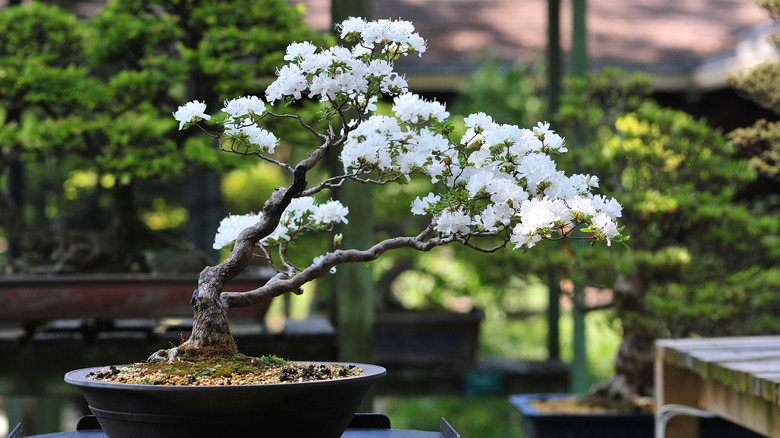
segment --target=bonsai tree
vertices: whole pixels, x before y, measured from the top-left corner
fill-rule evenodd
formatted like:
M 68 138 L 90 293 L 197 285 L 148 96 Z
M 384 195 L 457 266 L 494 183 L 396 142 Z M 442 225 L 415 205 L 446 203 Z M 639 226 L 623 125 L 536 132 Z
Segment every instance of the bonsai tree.
M 764 178 L 774 182 L 775 188 L 780 179 L 780 125 L 776 116 L 774 121 L 761 119 L 751 126 L 735 130 L 729 134 L 730 139 L 741 148 L 744 155 L 750 157 L 751 164 Z M 780 94 L 776 86 L 780 72 L 780 61 L 776 61 L 763 63 L 747 73 L 729 76 L 729 82 L 741 92 L 746 93 L 748 97 L 776 115 L 780 114 Z M 780 20 L 780 2 L 773 0 L 756 0 L 757 4 L 766 10 L 775 21 Z M 780 34 L 774 34 L 772 40 L 773 45 L 780 48 Z
M 218 115 L 207 115 L 205 102 L 195 100 L 179 107 L 174 116 L 182 129 L 197 125 L 207 132 L 206 121 L 215 122 L 219 129 L 210 135 L 217 139 L 221 151 L 262 160 L 278 165 L 292 178 L 289 186 L 276 189 L 257 215 L 229 216 L 220 224 L 214 247 L 233 245 L 227 260 L 200 272 L 198 289 L 193 296 L 194 323 L 191 337 L 179 346 L 153 354 L 149 361 L 174 361 L 182 352 L 217 351 L 231 355 L 238 351 L 228 328 L 227 310 L 288 293 L 301 293 L 301 287 L 346 263 L 371 262 L 391 250 L 406 248 L 422 251 L 449 244 L 459 244 L 479 252 L 493 253 L 509 246 L 524 253 L 543 240 L 580 239 L 610 243 L 626 240 L 617 224 L 622 208 L 616 200 L 592 192 L 599 184 L 598 177 L 582 174 L 566 175 L 556 167 L 553 157 L 567 151 L 564 140 L 543 122 L 530 129 L 495 123 L 486 113 L 474 113 L 465 119 L 466 132 L 458 136 L 443 104 L 409 93 L 406 81 L 392 69 L 398 57 L 423 53 L 427 47 L 410 22 L 382 20 L 371 22 L 352 17 L 337 26 L 346 45 L 321 50 L 309 41 L 288 45 L 282 66 L 265 93 L 265 100 L 253 95 L 227 100 Z M 411 202 L 411 213 L 427 217 L 427 224 L 415 234 L 389 237 L 368 248 L 340 248 L 340 235 L 333 236 L 333 250 L 309 259 L 301 266 L 290 257 L 296 238 L 305 231 L 329 229 L 332 224 L 348 221 L 346 208 L 336 201 L 326 200 L 328 192 L 349 184 L 375 184 L 405 183 L 416 177 L 434 181 L 436 190 Z M 278 119 L 293 119 L 308 136 L 308 154 L 295 164 L 287 163 L 272 155 L 281 140 L 264 126 Z M 277 272 L 264 286 L 241 293 L 223 290 L 224 284 L 243 270 L 254 256 L 266 260 Z M 292 111 L 306 98 L 320 102 L 324 129 L 315 128 L 312 121 Z M 324 166 L 328 156 L 339 157 L 344 172 L 310 181 L 314 169 Z M 387 97 L 393 99 L 392 114 L 374 114 L 378 100 Z
M 176 2 L 152 0 L 110 1 L 96 16 L 83 20 L 58 7 L 39 2 L 1 9 L 0 76 L 0 177 L 14 164 L 27 171 L 26 205 L 45 204 L 46 213 L 31 214 L 6 190 L 0 190 L 0 225 L 7 237 L 18 245 L 21 253 L 12 270 L 19 272 L 50 271 L 63 272 L 148 271 L 157 267 L 149 259 L 150 252 L 165 248 L 180 248 L 173 260 L 188 261 L 186 272 L 196 272 L 208 259 L 185 249 L 181 239 L 171 239 L 169 234 L 151 232 L 139 216 L 138 183 L 156 186 L 158 196 L 178 184 L 177 178 L 196 169 L 225 170 L 241 165 L 241 161 L 209 153 L 207 138 L 179 131 L 167 114 L 181 102 L 197 96 L 214 106 L 227 97 L 257 91 L 273 75 L 273 67 L 283 59 L 285 47 L 292 41 L 304 39 L 319 40 L 319 36 L 305 25 L 301 12 L 280 0 L 213 2 Z M 63 194 L 73 175 L 80 175 L 94 182 Z
M 570 151 L 558 160 L 564 166 L 571 166 L 583 172 L 610 176 L 600 180 L 600 186 L 625 206 L 621 220 L 632 233 L 630 251 L 620 252 L 570 245 L 574 262 L 573 274 L 577 283 L 615 290 L 610 308 L 614 309 L 623 339 L 615 361 L 615 376 L 592 387 L 592 394 L 623 400 L 653 395 L 653 340 L 662 337 L 737 335 L 775 332 L 779 329 L 774 317 L 780 302 L 774 293 L 780 280 L 775 238 L 779 222 L 771 199 L 755 191 L 758 174 L 754 171 L 768 168 L 748 162 L 741 151 L 715 128 L 680 111 L 661 108 L 649 98 L 650 79 L 637 75 L 627 75 L 616 69 L 606 69 L 586 78 L 570 80 L 561 103 L 561 132 L 579 133 L 580 142 L 569 146 Z M 563 267 L 555 249 L 534 254 L 538 265 L 518 264 L 517 272 L 542 273 L 546 263 Z M 765 139 L 770 130 L 758 129 Z
M 614 307 L 622 329 L 622 342 L 615 361 L 616 373 L 613 378 L 595 385 L 590 392 L 619 399 L 651 396 L 653 387 L 653 341 L 661 337 L 711 336 L 739 335 L 773 332 L 779 328 L 773 316 L 780 303 L 775 294 L 765 292 L 776 289 L 780 276 L 775 238 L 780 221 L 761 199 L 749 195 L 757 176 L 748 163 L 717 129 L 680 111 L 662 108 L 648 99 L 636 100 L 643 95 L 641 78 L 627 78 L 610 70 L 577 85 L 569 98 L 569 121 L 583 124 L 590 135 L 586 144 L 569 155 L 586 171 L 612 175 L 600 183 L 625 206 L 622 219 L 632 231 L 631 249 L 618 259 L 611 253 L 598 250 L 577 254 L 578 267 L 589 284 L 610 285 L 614 288 Z M 601 105 L 601 110 L 584 112 L 578 109 L 589 102 Z

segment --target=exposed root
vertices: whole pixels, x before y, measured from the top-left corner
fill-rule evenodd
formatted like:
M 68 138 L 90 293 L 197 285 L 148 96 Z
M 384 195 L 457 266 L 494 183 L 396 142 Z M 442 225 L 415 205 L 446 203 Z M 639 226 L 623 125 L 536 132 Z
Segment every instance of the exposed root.
M 155 363 L 164 362 L 171 363 L 176 360 L 179 352 L 178 347 L 174 347 L 169 349 L 163 349 L 159 350 L 151 355 L 146 361 L 148 363 Z

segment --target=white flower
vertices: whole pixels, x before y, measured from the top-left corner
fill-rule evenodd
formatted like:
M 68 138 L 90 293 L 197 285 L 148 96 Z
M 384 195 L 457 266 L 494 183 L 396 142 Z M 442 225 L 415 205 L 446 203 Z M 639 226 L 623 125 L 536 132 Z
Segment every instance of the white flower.
M 362 18 L 356 17 L 351 17 L 341 22 L 341 25 L 337 25 L 337 29 L 340 30 L 340 38 L 344 39 L 347 35 L 355 33 L 358 34 L 362 33 L 366 27 L 366 20 Z
M 239 98 L 225 101 L 223 111 L 227 113 L 235 119 L 251 114 L 260 115 L 265 112 L 265 104 L 258 96 L 246 96 Z
M 475 196 L 490 183 L 494 178 L 494 174 L 489 170 L 482 169 L 470 175 L 468 179 L 468 183 L 466 185 L 466 189 L 469 193 L 471 197 Z
M 482 226 L 487 231 L 494 231 L 498 230 L 497 224 L 509 225 L 514 211 L 508 204 L 505 203 L 489 204 L 483 212 L 483 213 L 476 218 L 476 222 Z
M 330 52 L 325 52 L 323 53 L 314 53 L 304 57 L 298 61 L 298 65 L 302 72 L 306 74 L 316 74 L 320 73 L 332 64 L 332 58 Z
M 470 230 L 469 226 L 472 225 L 472 220 L 470 216 L 461 210 L 456 211 L 446 210 L 436 219 L 435 230 L 445 235 L 464 234 L 468 234 Z
M 243 230 L 259 222 L 262 218 L 262 214 L 248 214 L 246 215 L 230 215 L 222 219 L 218 227 L 213 246 L 214 249 L 220 249 L 236 240 L 236 239 Z
M 449 113 L 446 110 L 444 105 L 435 101 L 427 101 L 412 93 L 407 93 L 395 97 L 392 110 L 401 121 L 415 123 L 428 121 L 432 119 L 439 120 L 449 117 Z
M 538 122 L 536 127 L 532 128 L 534 133 L 537 137 L 544 137 L 548 132 L 552 133 L 555 131 L 550 130 L 550 124 L 549 122 L 545 123 L 541 122 Z
M 468 163 L 473 164 L 475 168 L 480 168 L 484 166 L 488 163 L 488 158 L 492 157 L 492 153 L 489 147 L 484 146 L 478 150 L 471 153 L 468 159 Z
M 206 103 L 195 100 L 189 102 L 184 105 L 178 107 L 177 111 L 173 113 L 174 119 L 180 122 L 179 125 L 179 130 L 182 130 L 187 123 L 195 123 L 202 119 L 204 120 L 208 120 L 212 117 L 206 114 L 205 115 Z
M 257 127 L 246 132 L 249 137 L 248 141 L 252 144 L 257 146 L 262 151 L 272 154 L 275 152 L 275 148 L 278 144 L 278 140 L 274 134 L 264 129 Z
M 550 184 L 548 188 L 543 193 L 550 198 L 554 198 L 566 200 L 576 196 L 581 192 L 577 189 L 582 187 L 577 185 L 577 179 L 566 177 L 563 171 L 558 171 L 555 176 L 548 180 Z
M 262 245 L 266 245 L 277 242 L 286 241 L 290 241 L 290 234 L 291 228 L 286 226 L 281 222 L 274 230 L 273 232 L 261 240 L 260 242 Z
M 556 221 L 556 216 L 551 207 L 551 202 L 546 199 L 533 198 L 523 203 L 520 208 L 521 221 L 528 229 L 534 231 L 553 228 Z
M 478 113 L 472 114 L 465 118 L 464 121 L 466 127 L 475 129 L 478 128 L 485 129 L 490 127 L 494 123 L 492 118 L 484 113 L 480 112 Z
M 510 238 L 510 242 L 515 244 L 514 249 L 518 249 L 525 245 L 528 248 L 532 248 L 538 242 L 542 240 L 542 236 L 536 232 L 536 230 L 529 227 L 525 223 L 521 223 L 516 225 Z
M 412 207 L 411 212 L 416 215 L 422 215 L 426 214 L 428 209 L 441 200 L 441 196 L 430 193 L 422 198 L 417 197 L 412 203 Z
M 383 77 L 380 87 L 381 91 L 385 93 L 406 93 L 408 89 L 408 83 L 404 78 L 394 72 L 393 74 Z
M 526 178 L 528 189 L 535 193 L 539 184 L 546 181 L 548 182 L 557 177 L 558 175 L 555 164 L 548 155 L 541 153 L 531 153 L 523 157 L 523 158 L 517 169 L 518 175 L 522 178 Z
M 266 100 L 270 103 L 280 99 L 285 96 L 291 96 L 295 99 L 301 99 L 301 93 L 307 89 L 308 85 L 306 78 L 301 69 L 296 65 L 289 64 L 284 66 L 278 71 L 276 80 L 270 84 L 266 91 Z
M 325 225 L 336 223 L 349 223 L 346 217 L 349 212 L 348 208 L 344 206 L 337 200 L 331 200 L 321 205 L 317 209 L 313 214 L 313 218 L 317 223 Z
M 601 237 L 607 240 L 607 245 L 610 246 L 612 239 L 619 235 L 619 232 L 616 224 L 608 214 L 604 213 L 598 213 L 593 217 L 592 222 L 593 227 L 598 229 L 600 231 Z
M 565 142 L 563 138 L 559 135 L 551 131 L 551 132 L 545 135 L 544 142 L 545 145 L 552 150 L 555 150 L 561 153 L 565 153 L 569 150 L 564 146 Z
M 283 214 L 282 221 L 290 221 L 300 225 L 304 217 L 305 216 L 314 212 L 318 208 L 313 197 L 308 196 L 306 197 L 293 198 Z
M 393 74 L 393 67 L 385 60 L 376 59 L 371 61 L 367 68 L 366 74 L 369 75 L 379 77 L 385 77 Z
M 595 205 L 597 210 L 606 213 L 610 218 L 614 219 L 618 218 L 622 216 L 622 207 L 617 200 L 613 198 L 609 199 L 602 195 L 597 195 L 593 197 L 593 201 Z
M 366 102 L 365 95 L 360 95 L 357 97 L 357 101 L 362 110 L 366 112 L 372 112 L 377 110 L 376 102 L 378 101 L 378 96 L 371 96 Z
M 492 180 L 486 187 L 486 191 L 491 194 L 491 201 L 497 204 L 502 203 L 510 203 L 515 206 L 519 206 L 525 201 L 529 199 L 529 195 L 514 181 L 510 179 L 501 178 Z
M 595 215 L 597 211 L 593 199 L 582 196 L 577 196 L 573 198 L 566 201 L 569 209 L 574 213 L 584 217 L 591 216 Z
M 315 53 L 317 48 L 312 43 L 308 42 L 297 42 L 289 45 L 286 50 L 286 54 L 284 59 L 288 61 L 294 61 L 300 58 L 303 58 L 307 56 Z

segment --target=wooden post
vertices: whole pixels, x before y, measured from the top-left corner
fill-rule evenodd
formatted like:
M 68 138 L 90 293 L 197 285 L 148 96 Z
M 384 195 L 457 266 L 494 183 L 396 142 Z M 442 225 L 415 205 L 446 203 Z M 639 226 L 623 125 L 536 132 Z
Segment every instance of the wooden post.
M 656 345 L 656 351 L 654 367 L 656 392 L 655 396 L 658 407 L 668 404 L 679 404 L 694 407 L 699 407 L 699 396 L 701 388 L 701 380 L 699 376 L 689 370 L 667 364 L 661 347 Z M 680 415 L 670 419 L 666 427 L 666 438 L 699 437 L 698 418 L 684 415 Z

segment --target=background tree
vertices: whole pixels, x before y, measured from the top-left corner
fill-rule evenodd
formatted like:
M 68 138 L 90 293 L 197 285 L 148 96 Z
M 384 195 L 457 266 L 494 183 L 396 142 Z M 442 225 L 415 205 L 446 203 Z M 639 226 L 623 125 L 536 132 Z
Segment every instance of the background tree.
M 195 168 L 223 170 L 235 167 L 239 161 L 209 152 L 206 139 L 178 131 L 169 116 L 180 102 L 196 95 L 213 105 L 241 94 L 256 93 L 269 83 L 286 47 L 292 40 L 321 40 L 304 24 L 301 12 L 280 0 L 222 2 L 112 1 L 94 17 L 83 22 L 57 7 L 37 3 L 0 10 L 0 28 L 3 33 L 0 87 L 5 116 L 0 135 L 3 139 L 1 172 L 14 161 L 23 163 L 28 179 L 51 189 L 47 192 L 29 183 L 24 197 L 34 202 L 34 192 L 46 194 L 45 214 L 20 211 L 5 190 L 0 197 L 5 207 L 0 227 L 23 249 L 15 269 L 58 271 L 148 271 L 156 266 L 155 249 L 179 247 L 177 260 L 189 260 L 182 269 L 198 271 L 204 260 L 160 233 L 152 233 L 138 215 L 138 183 L 154 184 L 157 193 L 181 184 L 181 174 Z M 63 196 L 63 185 L 75 175 L 88 176 L 93 182 L 74 196 Z M 53 217 L 60 228 L 56 234 L 51 231 Z M 89 233 L 73 229 L 93 228 Z
M 780 304 L 776 291 L 780 281 L 776 235 L 780 222 L 772 209 L 771 198 L 757 196 L 754 190 L 758 175 L 743 155 L 717 130 L 683 112 L 661 108 L 649 98 L 650 84 L 648 77 L 607 69 L 590 77 L 568 81 L 560 110 L 561 130 L 569 139 L 581 137 L 581 143 L 568 143 L 569 152 L 561 157 L 561 162 L 580 172 L 601 175 L 600 187 L 624 204 L 623 219 L 631 238 L 628 251 L 602 251 L 596 247 L 582 251 L 570 245 L 570 259 L 556 249 L 536 251 L 533 264 L 512 262 L 512 254 L 490 258 L 490 264 L 514 266 L 514 277 L 525 274 L 543 275 L 550 266 L 563 271 L 573 262 L 573 275 L 585 284 L 614 289 L 613 306 L 623 341 L 615 361 L 616 373 L 612 379 L 593 386 L 592 393 L 623 399 L 652 395 L 653 340 L 660 337 L 755 334 L 777 332 L 779 328 L 775 316 Z M 465 87 L 471 93 L 482 89 L 488 97 L 479 109 L 492 112 L 491 101 L 502 107 L 503 98 L 476 83 Z M 534 98 L 517 86 L 509 100 L 526 101 Z M 479 276 L 489 278 L 493 269 L 483 265 Z M 495 74 L 490 70 L 475 77 L 475 83 Z M 458 261 L 471 262 L 467 254 L 460 254 Z M 519 110 L 516 117 L 521 120 L 528 112 Z
M 780 181 L 780 121 L 761 119 L 751 126 L 735 130 L 729 134 L 730 139 L 741 148 L 743 154 L 750 157 L 752 166 L 765 178 L 772 182 L 769 190 L 777 193 Z M 744 74 L 733 75 L 729 78 L 729 82 L 748 97 L 762 106 L 780 115 L 780 61 L 766 62 Z M 780 22 L 780 2 L 776 0 L 757 0 L 756 3 L 767 11 L 776 22 Z M 771 39 L 773 46 L 780 48 L 780 35 L 776 34 Z

